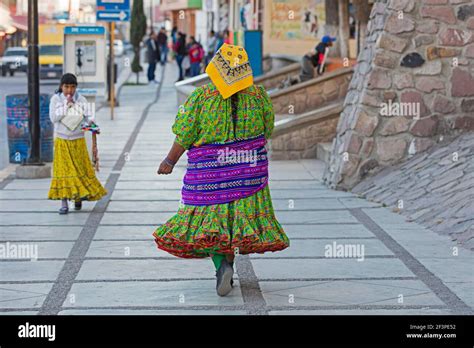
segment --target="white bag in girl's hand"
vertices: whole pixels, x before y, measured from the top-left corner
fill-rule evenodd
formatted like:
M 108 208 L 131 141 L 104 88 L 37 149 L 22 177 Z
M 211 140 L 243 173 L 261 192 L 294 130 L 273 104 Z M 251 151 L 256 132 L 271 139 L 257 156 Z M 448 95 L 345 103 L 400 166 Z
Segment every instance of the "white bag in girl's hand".
M 76 130 L 78 126 L 82 123 L 84 116 L 83 110 L 80 105 L 76 103 L 71 106 L 67 108 L 65 117 L 62 118 L 61 121 L 70 131 L 72 131 Z

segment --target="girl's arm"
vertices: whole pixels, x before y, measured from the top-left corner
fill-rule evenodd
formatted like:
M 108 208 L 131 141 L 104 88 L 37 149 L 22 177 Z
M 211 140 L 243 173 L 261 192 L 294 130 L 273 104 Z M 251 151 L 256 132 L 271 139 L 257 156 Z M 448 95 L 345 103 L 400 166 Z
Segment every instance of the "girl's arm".
M 162 162 L 157 172 L 159 174 L 170 174 L 172 171 L 174 166 L 178 161 L 184 152 L 186 151 L 185 148 L 175 141 L 172 146 L 167 156 Z

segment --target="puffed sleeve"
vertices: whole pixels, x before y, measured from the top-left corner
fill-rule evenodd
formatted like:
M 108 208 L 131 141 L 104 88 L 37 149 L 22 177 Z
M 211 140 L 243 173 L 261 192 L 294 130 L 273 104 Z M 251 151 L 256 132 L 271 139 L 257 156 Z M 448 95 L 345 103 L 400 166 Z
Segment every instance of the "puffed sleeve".
M 58 95 L 54 94 L 50 100 L 49 111 L 49 116 L 52 123 L 55 123 L 60 121 L 65 115 L 65 103 L 64 105 Z
M 270 138 L 274 128 L 274 123 L 275 117 L 272 102 L 268 94 L 263 86 L 259 85 L 258 88 L 261 96 L 263 112 L 263 118 L 265 127 L 264 128 L 264 134 L 266 139 Z
M 193 92 L 188 98 L 184 104 L 179 106 L 179 109 L 174 123 L 172 127 L 172 130 L 176 137 L 175 141 L 185 148 L 186 150 L 190 148 L 192 144 L 196 142 L 200 131 L 199 120 L 199 116 L 202 106 L 202 88 L 198 87 Z

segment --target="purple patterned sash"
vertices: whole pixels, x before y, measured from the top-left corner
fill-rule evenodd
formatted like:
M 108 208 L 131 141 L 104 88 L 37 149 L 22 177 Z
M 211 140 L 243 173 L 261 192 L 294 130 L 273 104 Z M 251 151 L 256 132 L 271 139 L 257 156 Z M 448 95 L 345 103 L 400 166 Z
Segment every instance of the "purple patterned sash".
M 262 135 L 254 138 L 223 144 L 208 144 L 198 147 L 192 147 L 188 152 L 188 163 L 182 190 L 182 203 L 190 205 L 210 205 L 228 203 L 243 198 L 248 197 L 265 188 L 268 182 L 268 163 L 267 152 L 265 148 L 266 138 Z

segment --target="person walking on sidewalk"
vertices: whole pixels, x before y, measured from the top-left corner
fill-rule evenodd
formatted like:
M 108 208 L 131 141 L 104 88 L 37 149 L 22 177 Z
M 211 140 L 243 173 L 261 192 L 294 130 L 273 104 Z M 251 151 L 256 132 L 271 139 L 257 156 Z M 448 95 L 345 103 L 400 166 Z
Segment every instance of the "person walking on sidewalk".
M 68 200 L 74 201 L 76 210 L 82 209 L 82 200 L 93 201 L 101 199 L 107 192 L 96 177 L 88 152 L 81 124 L 85 122 L 89 125 L 94 124 L 94 112 L 88 105 L 86 98 L 77 92 L 77 80 L 74 74 L 67 73 L 62 76 L 59 89 L 51 98 L 49 111 L 50 119 L 54 126 L 54 145 L 53 176 L 47 199 L 63 201 L 59 213 L 68 214 Z
M 176 137 L 170 151 L 159 167 L 157 174 L 170 174 L 181 156 L 187 150 L 188 162 L 182 190 L 182 203 L 176 215 L 154 231 L 153 235 L 158 248 L 181 258 L 200 258 L 211 257 L 215 266 L 217 280 L 216 289 L 218 296 L 225 296 L 232 290 L 232 283 L 234 255 L 283 250 L 289 246 L 289 240 L 274 214 L 268 183 L 268 160 L 265 145 L 274 128 L 274 115 L 272 103 L 263 86 L 255 86 L 247 54 L 242 47 L 224 44 L 211 61 L 206 70 L 212 82 L 196 88 L 179 111 L 172 129 Z
M 204 57 L 204 50 L 200 43 L 197 42 L 194 37 L 191 37 L 191 44 L 189 50 L 189 56 L 191 67 L 191 76 L 193 77 L 198 76 L 201 72 L 201 64 Z
M 216 48 L 218 39 L 214 30 L 209 31 L 209 35 L 207 43 L 207 52 L 205 62 L 206 67 L 212 59 L 216 51 Z
M 155 32 L 150 32 L 150 36 L 146 42 L 147 52 L 148 72 L 147 70 L 148 83 L 159 83 L 155 79 L 156 62 L 160 60 L 160 53 L 159 48 L 157 42 L 157 36 Z
M 178 36 L 176 43 L 174 47 L 174 50 L 176 54 L 176 59 L 179 70 L 179 77 L 177 81 L 182 81 L 184 78 L 184 73 L 182 64 L 184 59 L 187 54 L 186 43 L 186 34 L 180 32 L 179 31 Z
M 167 60 L 168 52 L 168 45 L 167 47 L 168 37 L 166 31 L 164 27 L 162 27 L 158 35 L 157 40 L 160 53 L 160 62 L 162 66 L 166 64 Z

